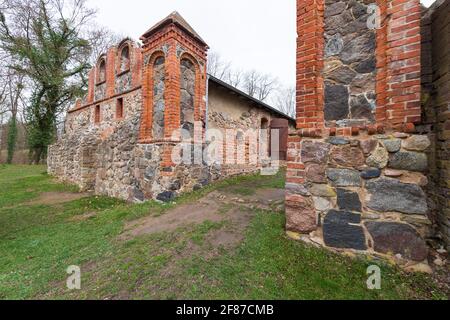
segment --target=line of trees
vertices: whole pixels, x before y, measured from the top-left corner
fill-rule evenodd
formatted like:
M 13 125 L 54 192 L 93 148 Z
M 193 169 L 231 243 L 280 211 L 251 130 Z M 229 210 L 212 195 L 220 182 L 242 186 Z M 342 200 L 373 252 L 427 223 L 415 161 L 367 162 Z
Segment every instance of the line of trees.
M 251 96 L 261 101 L 271 104 L 284 113 L 295 118 L 295 86 L 287 87 L 282 85 L 277 78 L 269 74 L 262 73 L 255 70 L 246 71 L 234 68 L 230 62 L 226 61 L 217 52 L 211 52 L 208 57 L 208 73 L 213 76 L 241 90 Z
M 87 0 L 0 0 L 0 79 L 2 83 L 0 92 L 0 126 L 7 116 L 8 127 L 8 162 L 12 161 L 17 133 L 18 120 L 25 124 L 27 140 L 31 162 L 37 163 L 46 158 L 47 148 L 55 139 L 59 121 L 76 98 L 82 97 L 86 92 L 88 81 L 88 72 L 100 52 L 118 41 L 119 37 L 110 31 L 95 24 L 95 11 L 87 6 Z

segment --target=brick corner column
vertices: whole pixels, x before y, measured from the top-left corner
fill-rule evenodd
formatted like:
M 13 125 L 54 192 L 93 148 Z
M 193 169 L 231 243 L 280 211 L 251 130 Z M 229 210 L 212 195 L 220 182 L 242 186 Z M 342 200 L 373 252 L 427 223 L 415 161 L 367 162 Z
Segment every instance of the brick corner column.
M 305 136 L 314 137 L 317 132 L 321 132 L 324 127 L 324 82 L 322 73 L 324 66 L 324 0 L 297 0 L 297 83 L 296 108 L 297 130 L 293 130 L 289 133 L 288 144 L 286 190 L 286 230 L 289 236 L 296 237 L 300 234 L 308 234 L 318 229 L 318 220 L 312 197 L 305 186 L 305 165 L 302 161 L 302 149 Z
M 386 7 L 382 6 L 381 9 L 386 11 L 387 21 L 385 21 L 386 35 L 386 50 L 387 54 L 386 67 L 386 82 L 385 86 L 386 92 L 386 121 L 388 126 L 396 129 L 407 128 L 415 125 L 421 122 L 421 20 L 421 6 L 419 0 L 388 0 Z M 379 41 L 377 45 L 383 45 Z

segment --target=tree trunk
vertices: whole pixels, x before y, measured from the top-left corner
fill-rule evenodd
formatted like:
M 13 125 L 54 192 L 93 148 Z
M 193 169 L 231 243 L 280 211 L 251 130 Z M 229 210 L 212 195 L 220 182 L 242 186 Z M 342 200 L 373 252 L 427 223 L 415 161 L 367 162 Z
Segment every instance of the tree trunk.
M 10 120 L 8 127 L 7 146 L 7 162 L 8 164 L 12 164 L 15 150 L 16 146 L 17 134 L 17 121 L 16 116 L 14 113 Z

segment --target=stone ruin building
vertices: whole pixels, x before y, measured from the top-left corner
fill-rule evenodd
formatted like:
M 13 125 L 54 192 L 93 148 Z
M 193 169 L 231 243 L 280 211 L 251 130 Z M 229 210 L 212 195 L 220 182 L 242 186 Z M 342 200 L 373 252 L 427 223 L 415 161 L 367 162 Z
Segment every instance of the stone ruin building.
M 286 231 L 289 236 L 339 251 L 374 255 L 413 267 L 426 266 L 430 240 L 443 240 L 448 246 L 450 238 L 450 159 L 450 72 L 450 0 L 439 0 L 429 9 L 422 8 L 418 0 L 297 0 L 297 115 L 289 134 L 287 146 Z M 193 121 L 203 122 L 203 128 L 253 128 L 288 127 L 291 120 L 270 107 L 207 75 L 206 70 L 207 44 L 179 15 L 174 13 L 144 34 L 142 47 L 127 40 L 100 57 L 97 66 L 91 71 L 88 96 L 68 113 L 65 136 L 49 149 L 49 172 L 97 193 L 130 200 L 158 199 L 169 200 L 181 192 L 195 189 L 221 177 L 254 171 L 262 166 L 234 165 L 208 166 L 204 164 L 176 165 L 171 160 L 171 150 L 178 140 L 173 138 L 173 132 L 181 127 L 191 130 Z
M 249 158 L 249 148 L 246 129 L 261 129 L 269 132 L 265 135 L 257 136 L 259 146 L 269 146 L 271 128 L 280 130 L 280 159 L 286 158 L 288 127 L 295 127 L 295 120 L 264 103 L 207 74 L 207 44 L 178 13 L 174 12 L 149 30 L 141 38 L 142 46 L 130 40 L 126 39 L 100 56 L 96 65 L 90 72 L 87 96 L 68 112 L 64 134 L 48 151 L 48 172 L 66 181 L 77 184 L 82 190 L 91 190 L 98 194 L 134 201 L 150 199 L 170 201 L 182 192 L 192 191 L 220 178 L 259 170 L 264 164 L 264 155 L 256 165 L 248 161 L 237 161 Z M 225 162 L 207 166 L 203 161 L 177 164 L 172 159 L 172 151 L 182 140 L 180 128 L 197 139 L 189 146 L 193 152 L 202 152 L 205 147 L 205 130 L 210 129 L 220 130 L 224 139 L 237 141 L 223 151 Z M 235 136 L 228 137 L 227 129 L 236 129 Z M 270 158 L 268 148 L 266 157 Z M 201 123 L 195 129 L 195 123 Z
M 286 194 L 286 228 L 289 236 L 340 251 L 370 254 L 391 259 L 412 269 L 426 268 L 429 246 L 436 239 L 449 243 L 450 193 L 450 72 L 450 0 L 439 0 L 429 9 L 422 8 L 419 0 L 349 0 L 297 0 L 298 41 L 297 51 L 297 127 L 289 133 Z

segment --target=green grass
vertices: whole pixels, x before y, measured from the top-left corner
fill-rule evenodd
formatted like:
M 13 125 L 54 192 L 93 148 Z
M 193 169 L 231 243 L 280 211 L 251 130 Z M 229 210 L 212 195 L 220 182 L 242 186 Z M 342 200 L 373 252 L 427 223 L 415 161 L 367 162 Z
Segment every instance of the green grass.
M 57 205 L 30 205 L 29 201 L 38 198 L 42 192 L 77 192 L 75 187 L 58 183 L 46 174 L 43 166 L 0 166 L 0 298 L 5 299 L 180 299 L 366 299 L 446 299 L 446 294 L 438 290 L 430 277 L 423 275 L 407 275 L 393 267 L 382 265 L 382 291 L 369 291 L 366 286 L 366 269 L 372 262 L 360 259 L 351 259 L 287 239 L 283 231 L 284 219 L 283 215 L 265 211 L 255 211 L 242 243 L 233 250 L 219 249 L 213 252 L 207 236 L 222 228 L 229 228 L 227 222 L 215 223 L 208 221 L 198 225 L 189 225 L 174 231 L 137 237 L 129 241 L 119 240 L 126 222 L 150 215 L 160 215 L 173 206 L 195 201 L 209 192 L 219 189 L 245 195 L 259 188 L 283 187 L 283 172 L 275 177 L 248 176 L 228 179 L 177 199 L 176 203 L 164 205 L 154 202 L 135 205 L 104 197 L 89 197 Z M 80 265 L 82 270 L 82 291 L 69 291 L 65 288 L 66 270 L 69 265 Z M 232 208 L 225 204 L 219 211 L 224 216 Z M 89 218 L 81 219 L 87 213 Z

